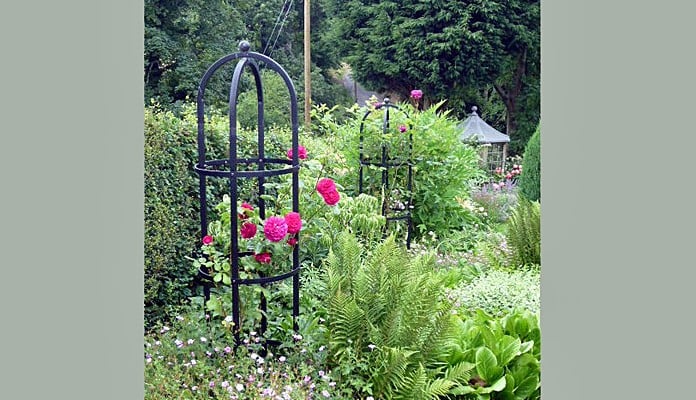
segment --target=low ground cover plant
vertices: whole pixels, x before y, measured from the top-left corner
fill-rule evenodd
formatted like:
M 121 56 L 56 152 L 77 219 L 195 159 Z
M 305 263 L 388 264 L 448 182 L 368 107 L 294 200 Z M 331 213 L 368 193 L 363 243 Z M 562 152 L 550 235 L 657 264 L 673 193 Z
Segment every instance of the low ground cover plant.
M 492 268 L 482 273 L 467 284 L 461 285 L 450 291 L 448 295 L 455 303 L 455 307 L 468 315 L 480 310 L 494 316 L 502 316 L 512 312 L 516 309 L 523 309 L 535 313 L 540 312 L 540 269 L 537 265 L 523 268 L 509 269 Z
M 275 352 L 263 350 L 261 338 L 253 331 L 243 336 L 243 344 L 234 349 L 234 339 L 228 324 L 212 321 L 198 310 L 191 308 L 188 313 L 178 317 L 171 326 L 161 326 L 159 330 L 145 337 L 145 398 L 153 400 L 176 399 L 299 399 L 350 398 L 337 395 L 338 390 L 329 370 L 325 369 L 323 361 L 325 354 L 321 351 L 307 351 L 300 335 L 296 336 Z

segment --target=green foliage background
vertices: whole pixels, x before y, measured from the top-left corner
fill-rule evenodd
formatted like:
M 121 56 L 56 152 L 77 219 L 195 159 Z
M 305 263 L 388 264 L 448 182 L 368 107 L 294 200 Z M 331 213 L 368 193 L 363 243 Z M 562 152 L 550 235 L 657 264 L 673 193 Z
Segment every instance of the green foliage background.
M 523 172 L 520 177 L 519 186 L 520 190 L 520 194 L 529 200 L 534 201 L 541 201 L 541 137 L 541 128 L 539 124 L 534 134 L 530 139 L 526 147 L 522 162 Z

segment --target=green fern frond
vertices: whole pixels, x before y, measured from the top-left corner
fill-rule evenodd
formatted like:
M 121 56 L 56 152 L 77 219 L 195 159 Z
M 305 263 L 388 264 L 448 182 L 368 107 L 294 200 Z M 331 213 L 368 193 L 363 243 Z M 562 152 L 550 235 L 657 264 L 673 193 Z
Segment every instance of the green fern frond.
M 540 228 L 540 204 L 537 202 L 532 202 L 520 196 L 517 206 L 508 221 L 507 228 L 507 239 L 513 254 L 513 260 L 516 265 L 541 265 L 541 249 L 540 245 L 541 241 Z
M 449 367 L 448 367 L 445 373 L 445 379 L 454 382 L 462 384 L 466 384 L 471 378 L 473 369 L 475 368 L 475 364 L 467 362 L 461 362 L 457 364 Z
M 397 393 L 402 392 L 408 388 L 411 382 L 407 376 L 407 371 L 410 364 L 410 358 L 418 352 L 397 348 L 386 347 L 381 349 L 377 363 L 378 367 L 374 376 L 374 388 L 376 397 L 389 399 L 395 397 Z
M 425 389 L 425 394 L 427 399 L 435 400 L 441 396 L 446 396 L 455 385 L 455 382 L 451 381 L 451 380 L 439 378 L 440 379 L 436 379 L 429 383 Z
M 409 399 L 418 400 L 423 400 L 431 398 L 428 393 L 428 376 L 422 364 L 419 364 L 417 369 L 413 370 L 406 378 L 407 386 L 400 389 L 398 394 L 395 399 L 405 400 Z

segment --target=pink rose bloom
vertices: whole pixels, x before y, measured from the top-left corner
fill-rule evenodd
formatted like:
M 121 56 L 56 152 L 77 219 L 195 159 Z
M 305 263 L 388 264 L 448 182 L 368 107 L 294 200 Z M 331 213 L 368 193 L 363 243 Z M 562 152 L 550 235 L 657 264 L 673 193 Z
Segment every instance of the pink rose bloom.
M 298 242 L 297 238 L 293 237 L 292 237 L 287 240 L 287 244 L 291 246 L 295 246 Z
M 326 193 L 337 190 L 334 181 L 328 178 L 323 178 L 318 181 L 316 188 L 317 192 L 319 192 L 324 197 Z
M 326 204 L 330 206 L 334 206 L 335 205 L 339 202 L 340 198 L 340 194 L 335 190 L 326 193 L 322 195 L 323 198 Z
M 407 131 L 407 127 L 404 125 L 400 125 L 399 128 L 398 128 L 401 133 L 403 133 Z
M 202 239 L 202 243 L 205 245 L 210 245 L 213 241 L 213 237 L 209 235 L 205 235 Z
M 307 151 L 305 147 L 300 145 L 298 147 L 298 158 L 302 160 L 306 159 L 307 157 Z M 292 159 L 293 157 L 293 152 L 292 148 L 291 148 L 287 150 L 287 155 L 288 159 Z
M 273 216 L 268 218 L 265 222 L 264 227 L 264 234 L 267 239 L 272 242 L 279 242 L 285 237 L 288 232 L 288 226 L 284 218 L 275 216 Z
M 262 264 L 270 264 L 271 262 L 271 254 L 266 252 L 265 253 L 255 254 L 254 256 L 256 261 Z
M 423 97 L 423 93 L 421 90 L 415 89 L 416 90 L 412 90 L 410 94 L 413 99 L 418 100 Z
M 302 226 L 302 222 L 300 214 L 296 212 L 289 212 L 284 218 L 288 228 L 287 231 L 288 233 L 293 234 L 297 233 L 301 230 Z
M 257 228 L 256 224 L 249 222 L 244 222 L 242 225 L 241 230 L 241 234 L 242 238 L 247 239 L 253 238 L 256 234 L 257 232 Z

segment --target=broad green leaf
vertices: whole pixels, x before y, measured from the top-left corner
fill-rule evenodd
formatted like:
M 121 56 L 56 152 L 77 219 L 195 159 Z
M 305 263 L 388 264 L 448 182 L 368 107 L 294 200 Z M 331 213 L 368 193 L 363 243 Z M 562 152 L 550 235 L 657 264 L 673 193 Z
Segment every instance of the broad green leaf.
M 503 376 L 489 386 L 482 388 L 480 388 L 481 393 L 484 393 L 499 392 L 505 389 L 506 383 L 506 381 L 505 376 Z
M 520 382 L 519 382 L 517 386 L 514 390 L 515 395 L 519 398 L 526 398 L 534 392 L 538 388 L 539 382 L 539 376 L 536 374 L 529 376 Z
M 502 368 L 498 366 L 498 362 L 493 352 L 486 347 L 480 347 L 476 352 L 476 370 L 480 377 L 487 382 L 491 382 L 499 378 L 502 373 Z
M 514 338 L 507 335 L 500 339 L 498 344 L 499 348 L 498 355 L 498 360 L 500 365 L 503 366 L 507 365 L 512 359 L 521 354 L 520 347 L 521 349 L 521 342 L 519 338 Z
M 229 275 L 223 275 L 222 282 L 223 280 L 223 284 L 228 285 L 232 284 L 231 283 L 231 279 Z
M 215 282 L 220 282 L 222 279 L 222 274 L 220 273 L 216 273 L 213 278 Z
M 483 338 L 484 342 L 485 345 L 490 348 L 495 348 L 499 340 L 493 332 L 488 326 L 482 326 L 480 332 Z
M 534 346 L 534 342 L 532 341 L 528 341 L 523 343 L 522 343 L 520 347 L 520 353 L 526 353 L 532 350 Z
M 533 366 L 537 368 L 538 368 L 539 364 L 539 360 L 531 354 L 529 353 L 524 353 L 520 355 L 520 357 L 516 360 L 515 361 L 514 366 L 515 368 L 525 366 Z

